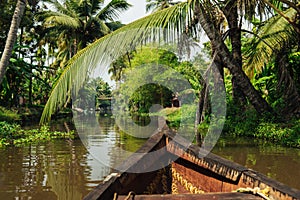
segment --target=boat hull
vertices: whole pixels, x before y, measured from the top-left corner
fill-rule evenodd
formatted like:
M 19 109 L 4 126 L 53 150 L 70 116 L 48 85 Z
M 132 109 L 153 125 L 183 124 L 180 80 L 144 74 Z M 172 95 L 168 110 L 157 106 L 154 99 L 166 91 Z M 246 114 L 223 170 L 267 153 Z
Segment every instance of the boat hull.
M 214 154 L 205 152 L 199 147 L 191 144 L 179 136 L 169 130 L 165 130 L 154 135 L 134 154 L 121 165 L 115 172 L 100 184 L 84 198 L 85 200 L 96 199 L 120 199 L 124 198 L 129 194 L 135 195 L 135 199 L 236 199 L 284 199 L 289 200 L 296 199 L 300 199 L 300 191 L 269 178 L 258 172 L 225 159 Z M 159 164 L 162 168 L 156 169 Z

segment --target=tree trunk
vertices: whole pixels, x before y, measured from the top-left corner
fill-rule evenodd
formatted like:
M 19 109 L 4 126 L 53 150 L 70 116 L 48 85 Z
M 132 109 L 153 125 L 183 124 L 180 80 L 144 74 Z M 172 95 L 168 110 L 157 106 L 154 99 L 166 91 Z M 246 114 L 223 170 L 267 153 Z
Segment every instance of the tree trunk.
M 242 57 L 241 46 L 242 48 L 241 41 L 241 28 L 238 21 L 238 9 L 237 5 L 236 0 L 231 0 L 227 2 L 225 8 L 224 6 L 223 12 L 227 20 L 229 28 L 229 37 L 231 42 L 232 48 L 232 56 L 236 63 L 238 67 L 242 68 Z M 242 90 L 237 83 L 236 77 L 232 75 L 231 83 L 232 81 L 232 94 L 235 105 L 237 105 L 242 106 L 245 102 L 246 104 L 246 99 Z
M 29 95 L 28 99 L 29 101 L 28 103 L 31 107 L 32 105 L 32 86 L 33 88 L 32 81 L 33 81 L 32 74 L 32 68 L 33 60 L 33 56 L 31 56 L 30 67 L 30 74 L 31 72 L 29 79 L 29 92 L 28 97 Z
M 227 67 L 230 71 L 233 77 L 235 77 L 237 83 L 243 91 L 246 96 L 259 114 L 263 114 L 265 112 L 269 112 L 273 113 L 272 109 L 265 100 L 260 96 L 259 92 L 255 90 L 249 79 L 244 72 L 240 66 L 235 61 L 224 43 L 218 30 L 214 26 L 211 19 L 210 15 L 206 13 L 204 8 L 200 3 L 195 5 L 195 13 L 198 17 L 199 22 L 206 33 L 212 44 L 217 47 L 218 53 Z
M 198 129 L 198 125 L 203 121 L 202 116 L 204 104 L 205 95 L 207 88 L 206 83 L 204 83 L 202 88 L 199 94 L 199 100 L 197 110 L 196 109 L 195 125 L 194 124 L 195 129 L 196 143 L 199 146 L 201 146 L 202 140 L 202 136 Z
M 0 65 L 0 84 L 1 84 L 6 72 L 6 69 L 10 59 L 13 49 L 13 47 L 17 37 L 17 33 L 20 23 L 21 20 L 24 13 L 25 8 L 26 4 L 26 0 L 18 0 L 16 6 L 12 20 L 10 28 L 8 35 L 3 53 L 1 58 Z
M 222 60 L 215 51 L 215 48 L 211 48 L 213 49 L 213 53 L 212 58 L 213 58 L 211 66 L 210 66 L 204 74 L 204 79 L 202 82 L 203 87 L 200 92 L 199 95 L 199 99 L 195 122 L 195 128 L 196 142 L 198 146 L 201 146 L 204 136 L 199 133 L 198 129 L 198 125 L 205 121 L 205 114 L 211 112 L 210 110 L 211 106 L 209 102 L 210 98 L 209 97 L 209 90 L 214 90 L 215 95 L 216 94 L 221 94 L 224 89 L 224 66 Z M 221 102 L 220 105 L 224 105 Z

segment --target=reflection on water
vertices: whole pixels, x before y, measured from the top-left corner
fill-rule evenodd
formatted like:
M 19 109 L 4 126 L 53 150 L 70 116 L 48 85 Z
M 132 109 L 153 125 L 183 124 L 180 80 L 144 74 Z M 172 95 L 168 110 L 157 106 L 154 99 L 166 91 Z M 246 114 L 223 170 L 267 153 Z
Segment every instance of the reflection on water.
M 90 188 L 95 186 L 95 181 L 97 182 L 103 178 L 109 170 L 97 163 L 93 163 L 92 159 L 85 148 L 79 140 L 73 141 L 57 141 L 44 144 L 39 144 L 22 147 L 11 147 L 0 150 L 0 156 L 1 160 L 0 165 L 0 199 L 81 199 L 86 194 Z M 92 168 L 101 168 L 96 176 L 92 174 L 93 170 Z
M 300 150 L 295 148 L 289 148 L 271 144 L 267 142 L 263 143 L 262 141 L 256 140 L 249 138 L 220 138 L 218 145 L 214 148 L 212 152 L 221 156 L 225 158 L 233 161 L 262 173 L 285 184 L 295 188 L 300 189 L 300 169 Z
M 22 147 L 10 147 L 3 149 L 0 148 L 0 200 L 13 199 L 51 199 L 72 200 L 81 199 L 105 177 L 110 173 L 111 168 L 104 165 L 92 156 L 83 144 L 81 140 L 60 140 L 44 143 L 34 144 Z M 96 154 L 101 154 L 104 159 L 109 159 L 111 163 L 118 159 L 117 155 L 114 151 L 114 147 L 118 146 L 133 152 L 141 146 L 141 141 L 132 138 L 128 136 L 120 134 L 115 131 L 114 122 L 111 118 L 101 118 L 97 124 L 101 127 L 101 132 L 93 134 L 88 140 L 95 146 L 102 146 L 104 151 L 97 151 Z M 64 128 L 64 123 L 60 123 L 63 125 L 59 129 Z M 88 129 L 83 123 L 83 128 Z
M 85 147 L 81 140 L 62 140 L 45 143 L 35 144 L 23 147 L 9 147 L 4 149 L 0 149 L 0 200 L 13 199 L 53 199 L 72 200 L 81 199 L 105 177 L 110 173 L 111 169 L 103 164 L 103 160 L 109 163 L 117 163 L 121 159 L 116 149 L 123 149 L 129 152 L 134 152 L 143 144 L 145 140 L 137 139 L 123 133 L 119 133 L 114 126 L 114 119 L 108 118 L 100 118 L 95 125 L 99 126 L 99 132 L 86 135 L 90 146 Z M 222 138 L 212 152 L 261 172 L 286 184 L 296 188 L 300 189 L 300 182 L 298 181 L 300 177 L 300 153 L 299 149 L 284 148 L 276 146 L 266 145 L 249 140 L 226 138 Z M 91 127 L 83 123 L 80 128 L 88 131 Z M 101 163 L 91 154 L 100 155 Z
M 88 150 L 91 155 L 98 161 L 104 165 L 116 169 L 123 162 L 141 146 L 147 140 L 133 137 L 133 136 L 125 134 L 116 129 L 114 119 L 110 118 L 101 117 L 98 119 L 93 115 L 89 116 L 75 116 L 74 121 L 79 137 L 80 135 L 81 140 Z

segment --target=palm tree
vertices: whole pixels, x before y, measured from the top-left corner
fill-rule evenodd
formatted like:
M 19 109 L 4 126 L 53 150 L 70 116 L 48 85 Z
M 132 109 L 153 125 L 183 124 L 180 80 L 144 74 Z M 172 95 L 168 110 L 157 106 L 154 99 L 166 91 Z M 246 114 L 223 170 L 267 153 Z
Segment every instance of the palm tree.
M 165 21 L 165 27 L 170 23 L 177 23 L 181 17 L 174 14 L 181 12 L 186 12 L 188 8 L 187 3 L 182 3 L 172 7 L 159 11 L 128 25 L 121 28 L 97 40 L 80 51 L 68 61 L 68 65 L 64 69 L 62 73 L 56 82 L 50 95 L 42 116 L 41 121 L 42 122 L 48 121 L 53 113 L 59 108 L 63 106 L 66 100 L 68 91 L 73 88 L 75 92 L 78 91 L 88 75 L 88 71 L 97 66 L 99 61 L 107 62 L 111 61 L 114 55 L 123 55 L 127 52 L 131 52 L 136 45 L 140 44 L 141 41 L 145 40 L 152 30 L 155 35 L 158 31 L 157 26 Z M 178 26 L 178 28 L 186 29 L 184 27 Z
M 265 64 L 270 62 L 274 57 L 281 49 L 286 48 L 288 44 L 293 50 L 292 45 L 297 49 L 300 48 L 299 38 L 291 25 L 280 15 L 277 15 L 265 21 L 261 26 L 255 28 L 254 32 L 251 33 L 252 37 L 245 46 L 246 46 L 244 54 L 245 60 L 244 64 L 244 68 L 248 76 L 253 77 L 254 71 L 261 72 Z M 289 8 L 284 12 L 287 17 L 293 18 L 296 14 L 295 9 Z
M 206 5 L 202 3 L 197 3 L 199 4 L 195 4 L 195 10 L 194 8 L 195 15 L 197 19 L 206 33 L 211 42 L 213 46 L 217 48 L 217 52 L 226 66 L 229 70 L 232 75 L 235 79 L 236 83 L 242 90 L 245 95 L 257 111 L 257 112 L 261 114 L 265 112 L 273 112 L 271 107 L 268 104 L 265 99 L 262 98 L 258 91 L 254 88 L 249 79 L 244 72 L 241 67 L 240 63 L 236 59 L 235 61 L 232 54 L 227 47 L 222 39 L 222 36 L 216 26 L 215 28 L 213 21 L 214 20 L 211 14 Z
M 281 89 L 277 93 L 282 93 L 286 106 L 282 111 L 282 115 L 289 117 L 297 113 L 300 113 L 300 96 L 295 83 L 289 70 L 288 69 L 288 54 L 299 51 L 300 45 L 300 39 L 295 29 L 282 15 L 276 15 L 265 22 L 263 26 L 257 27 L 254 36 L 250 38 L 249 43 L 246 47 L 249 45 L 244 54 L 245 58 L 244 68 L 248 76 L 252 77 L 255 71 L 259 74 L 267 64 L 272 62 L 275 58 L 275 66 L 278 72 L 278 84 Z M 282 12 L 285 16 L 292 19 L 296 16 L 297 11 L 291 7 Z
M 108 68 L 108 73 L 112 74 L 111 75 L 111 80 L 113 80 L 117 82 L 117 84 L 121 81 L 122 75 L 123 74 L 125 69 L 128 67 L 126 63 L 126 61 L 129 56 L 126 55 L 118 59 L 111 64 L 109 70 Z M 128 58 L 130 64 L 130 57 L 129 59 Z
M 95 65 L 97 61 L 108 61 L 114 58 L 112 55 L 121 55 L 131 50 L 132 46 L 136 46 L 142 42 L 146 43 L 156 38 L 155 35 L 161 35 L 161 31 L 158 27 L 167 29 L 163 38 L 172 38 L 174 32 L 185 33 L 188 27 L 192 27 L 196 37 L 200 28 L 202 28 L 208 36 L 218 55 L 229 70 L 239 86 L 245 95 L 257 111 L 259 113 L 272 112 L 271 108 L 255 89 L 242 69 L 240 63 L 235 61 L 232 54 L 229 49 L 225 44 L 218 28 L 214 24 L 214 17 L 212 12 L 211 5 L 217 5 L 213 2 L 209 4 L 205 1 L 199 0 L 190 0 L 187 2 L 180 3 L 160 11 L 155 12 L 148 16 L 138 20 L 110 34 L 99 39 L 84 49 L 79 52 L 71 59 L 53 88 L 51 95 L 46 105 L 42 116 L 41 121 L 49 120 L 52 113 L 61 106 L 66 99 L 66 92 L 72 88 L 77 92 L 87 76 L 87 72 L 92 69 L 90 67 Z M 256 6 L 252 7 L 252 12 L 255 14 Z M 245 9 L 246 4 L 241 4 Z M 263 6 L 258 8 L 263 8 Z
M 37 17 L 42 20 L 49 37 L 56 35 L 59 52 L 57 56 L 57 61 L 63 67 L 67 61 L 80 50 L 97 39 L 111 32 L 111 30 L 119 26 L 117 22 L 115 22 L 121 12 L 127 10 L 131 5 L 126 2 L 126 0 L 112 0 L 104 7 L 104 0 L 88 0 L 84 1 L 80 0 L 66 0 L 62 1 L 54 0 L 50 0 L 49 2 L 53 9 L 42 12 Z
M 5 75 L 7 65 L 8 65 L 10 57 L 11 57 L 13 49 L 13 47 L 17 37 L 17 33 L 22 17 L 23 16 L 26 4 L 26 0 L 18 0 L 16 6 L 14 14 L 12 19 L 10 28 L 6 42 L 4 50 L 2 54 L 1 60 L 0 63 L 0 83 L 2 83 L 2 81 Z

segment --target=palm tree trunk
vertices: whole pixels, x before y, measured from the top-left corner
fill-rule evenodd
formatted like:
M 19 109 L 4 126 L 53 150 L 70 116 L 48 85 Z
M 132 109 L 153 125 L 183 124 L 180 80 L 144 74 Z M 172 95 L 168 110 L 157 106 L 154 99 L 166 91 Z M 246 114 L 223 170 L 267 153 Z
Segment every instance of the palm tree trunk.
M 22 17 L 23 16 L 26 4 L 26 0 L 18 0 L 14 13 L 11 24 L 10 29 L 8 35 L 3 53 L 1 58 L 0 65 L 0 82 L 1 84 L 6 72 L 6 68 L 8 64 L 12 53 L 13 47 L 17 37 L 17 33 Z
M 232 56 L 236 63 L 238 67 L 242 68 L 242 57 L 241 46 L 242 48 L 241 39 L 241 27 L 239 26 L 238 17 L 238 9 L 236 0 L 231 0 L 227 2 L 225 8 L 224 6 L 223 13 L 224 13 L 228 23 L 229 29 L 229 35 L 232 47 Z M 232 82 L 233 99 L 236 105 L 240 105 L 240 106 L 246 102 L 246 100 L 244 94 L 242 90 L 239 86 L 236 81 L 236 77 L 232 76 L 231 82 Z
M 220 56 L 227 67 L 230 71 L 233 77 L 235 77 L 237 83 L 243 91 L 246 96 L 259 114 L 263 114 L 265 112 L 269 112 L 273 113 L 272 109 L 266 101 L 260 95 L 258 91 L 254 88 L 249 79 L 244 72 L 240 66 L 235 61 L 224 43 L 218 30 L 214 26 L 212 22 L 211 18 L 205 11 L 204 7 L 200 4 L 196 4 L 195 9 L 195 13 L 198 17 L 199 22 L 206 33 L 212 44 L 217 47 L 219 56 Z

